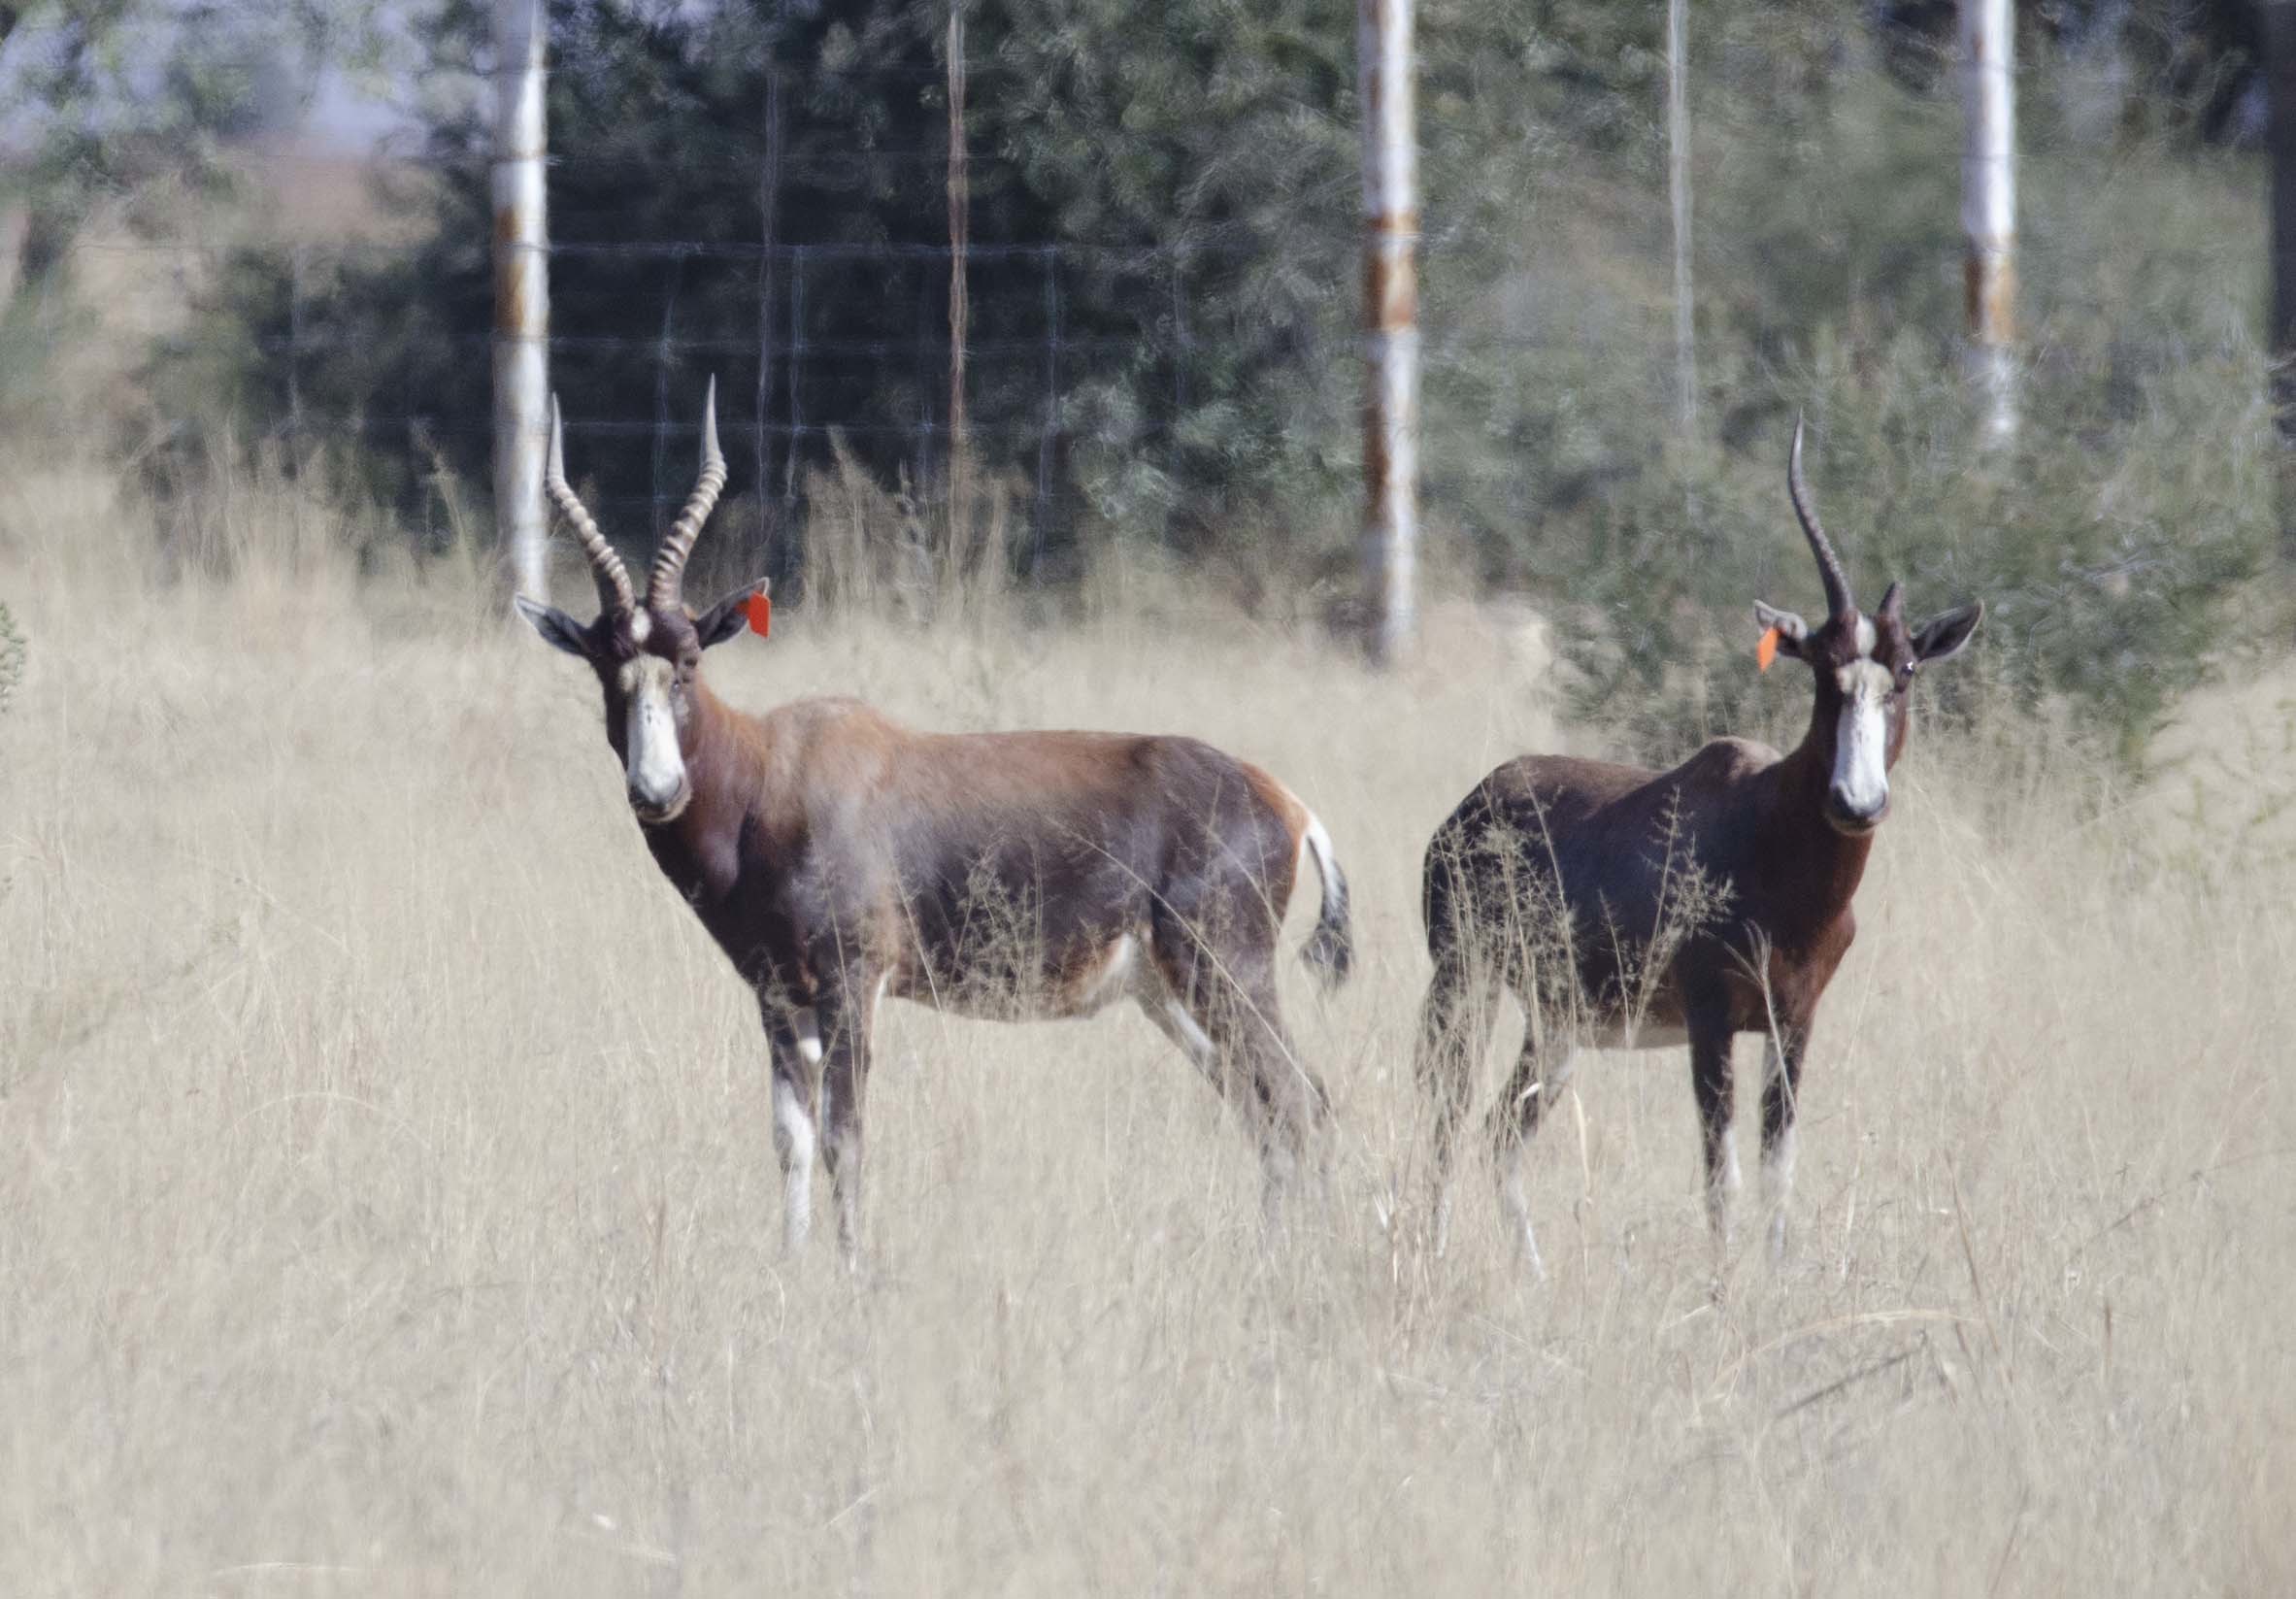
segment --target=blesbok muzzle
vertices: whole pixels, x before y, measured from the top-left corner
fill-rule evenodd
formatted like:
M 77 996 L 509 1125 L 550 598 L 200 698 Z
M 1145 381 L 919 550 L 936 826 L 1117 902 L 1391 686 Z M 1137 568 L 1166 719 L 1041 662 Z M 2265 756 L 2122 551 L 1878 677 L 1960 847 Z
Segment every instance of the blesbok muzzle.
M 666 792 L 641 787 L 638 780 L 632 779 L 628 791 L 632 812 L 641 823 L 648 826 L 663 825 L 676 820 L 683 812 L 690 799 L 690 786 L 682 776 Z
M 1837 783 L 1829 788 L 1825 808 L 1826 818 L 1835 829 L 1852 837 L 1865 835 L 1877 829 L 1886 817 L 1890 806 L 1885 788 L 1878 803 L 1860 799 Z
M 641 655 L 622 665 L 618 676 L 625 706 L 624 748 L 626 789 L 630 804 L 642 822 L 654 825 L 676 818 L 690 798 L 690 784 L 683 758 L 673 700 L 676 668 L 660 656 Z

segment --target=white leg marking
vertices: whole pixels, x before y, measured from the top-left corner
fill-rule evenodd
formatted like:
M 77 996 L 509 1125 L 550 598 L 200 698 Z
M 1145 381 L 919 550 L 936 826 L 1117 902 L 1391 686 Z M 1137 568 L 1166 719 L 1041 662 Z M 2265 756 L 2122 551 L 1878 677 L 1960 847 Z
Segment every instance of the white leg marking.
M 1118 937 L 1110 945 L 1100 969 L 1078 986 L 1071 1006 L 1076 1015 L 1086 1015 L 1096 1012 L 1123 996 L 1137 991 L 1139 981 L 1136 969 L 1139 942 L 1133 934 L 1127 933 Z
M 1204 1075 L 1222 1090 L 1216 1046 L 1179 998 L 1168 991 L 1142 994 L 1140 1003 L 1151 1021 L 1182 1049 Z M 1282 1195 L 1296 1176 L 1297 1158 L 1281 1127 L 1272 1122 L 1258 1133 L 1263 1167 L 1263 1217 L 1272 1227 L 1280 1218 Z
M 1719 1157 L 1714 1168 L 1709 1175 L 1707 1193 L 1710 1226 L 1717 1244 L 1726 1247 L 1730 1241 L 1735 1204 L 1743 1184 L 1737 1144 L 1736 1129 L 1733 1125 L 1722 1133 L 1719 1146 Z
M 1793 1183 L 1796 1153 L 1796 1129 L 1789 1125 L 1764 1156 L 1764 1185 L 1766 1206 L 1769 1212 L 1769 1246 L 1773 1259 L 1782 1259 L 1787 1238 L 1787 1219 Z
M 1216 1051 L 1212 1040 L 1177 997 L 1167 994 L 1148 1008 L 1151 1018 L 1187 1052 L 1193 1062 L 1209 1073 L 1215 1068 Z
M 1763 1150 L 1763 1196 L 1768 1217 L 1768 1242 L 1773 1260 L 1783 1258 L 1787 1234 L 1787 1215 L 1794 1180 L 1796 1153 L 1797 1122 L 1789 1120 L 1776 1141 Z M 1783 1076 L 1783 1062 L 1774 1040 L 1768 1047 L 1766 1061 L 1766 1084 L 1778 1083 Z
M 792 1252 L 802 1246 L 809 1232 L 811 1217 L 811 1183 L 816 1145 L 815 1125 L 795 1084 L 776 1073 L 772 1087 L 775 1146 L 784 1173 L 784 1248 Z
M 1518 1255 L 1526 1271 L 1537 1281 L 1545 1281 L 1546 1273 L 1537 1244 L 1531 1216 L 1524 1172 L 1527 1140 L 1514 1139 L 1503 1149 L 1498 1158 L 1498 1176 L 1501 1201 L 1514 1236 Z
M 1524 1169 L 1531 1140 L 1528 1136 L 1514 1138 L 1502 1147 L 1496 1163 L 1501 1204 L 1514 1233 L 1518 1255 L 1534 1279 L 1544 1282 L 1547 1274 L 1536 1243 Z M 1541 1080 L 1530 1086 L 1515 1103 L 1500 1107 L 1501 1116 L 1519 1116 L 1526 1103 L 1536 1097 L 1543 1121 L 1555 1096 L 1569 1083 L 1576 1072 L 1576 1045 L 1560 1049 L 1544 1064 Z
M 797 1050 L 802 1058 L 810 1065 L 818 1066 L 823 1056 L 823 1047 L 818 1028 L 817 1016 L 814 1010 L 807 1008 L 796 1011 L 792 1019 Z

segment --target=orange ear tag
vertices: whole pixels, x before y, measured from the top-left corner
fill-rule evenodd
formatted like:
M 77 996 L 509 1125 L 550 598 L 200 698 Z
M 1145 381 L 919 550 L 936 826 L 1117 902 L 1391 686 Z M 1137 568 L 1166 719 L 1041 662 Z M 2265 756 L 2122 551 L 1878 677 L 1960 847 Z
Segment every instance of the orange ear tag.
M 1766 673 L 1776 659 L 1780 632 L 1773 625 L 1763 633 L 1758 643 L 1756 654 L 1758 669 Z
M 743 609 L 750 629 L 760 637 L 768 636 L 770 630 L 771 609 L 770 600 L 764 592 L 752 594 L 746 602 Z

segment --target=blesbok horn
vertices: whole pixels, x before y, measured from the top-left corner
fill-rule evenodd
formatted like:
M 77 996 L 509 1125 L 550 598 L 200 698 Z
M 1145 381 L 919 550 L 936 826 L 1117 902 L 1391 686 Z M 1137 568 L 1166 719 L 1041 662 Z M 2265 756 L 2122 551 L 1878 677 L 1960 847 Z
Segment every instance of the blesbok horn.
M 1798 412 L 1789 461 L 1788 485 L 1791 502 L 1818 565 L 1826 592 L 1829 616 L 1839 616 L 1853 613 L 1855 606 L 1848 580 L 1811 505 L 1802 466 L 1804 419 Z
M 715 415 L 715 377 L 709 383 L 702 432 L 700 476 L 687 503 L 664 539 L 653 565 L 649 586 L 649 604 L 658 609 L 670 609 L 681 603 L 682 570 L 699 533 L 726 482 L 726 463 L 720 450 Z
M 625 614 L 635 610 L 635 597 L 627 569 L 565 480 L 563 460 L 563 425 L 557 399 L 551 396 L 551 431 L 545 480 L 546 491 L 574 533 L 590 565 L 603 608 Z

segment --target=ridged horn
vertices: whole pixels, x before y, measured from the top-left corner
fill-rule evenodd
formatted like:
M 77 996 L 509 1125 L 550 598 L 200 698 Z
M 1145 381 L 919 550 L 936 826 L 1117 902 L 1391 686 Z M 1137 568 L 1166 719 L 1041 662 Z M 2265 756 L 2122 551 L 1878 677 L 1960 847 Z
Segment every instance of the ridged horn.
M 1792 505 L 1818 565 L 1825 589 L 1830 616 L 1838 616 L 1854 613 L 1855 607 L 1848 580 L 1811 505 L 1802 466 L 1804 419 L 1798 412 L 1789 461 L 1788 485 Z
M 715 377 L 709 383 L 702 429 L 700 477 L 684 508 L 666 535 L 654 560 L 649 586 L 649 603 L 659 611 L 681 604 L 682 573 L 704 522 L 726 483 L 726 464 L 719 447 L 715 412 Z
M 565 480 L 563 460 L 563 426 L 556 395 L 551 396 L 551 428 L 545 481 L 546 493 L 572 529 L 589 563 L 604 609 L 627 614 L 635 610 L 635 595 L 627 569 Z

